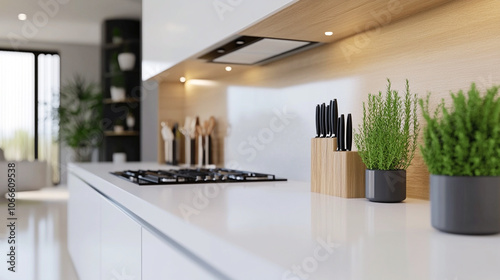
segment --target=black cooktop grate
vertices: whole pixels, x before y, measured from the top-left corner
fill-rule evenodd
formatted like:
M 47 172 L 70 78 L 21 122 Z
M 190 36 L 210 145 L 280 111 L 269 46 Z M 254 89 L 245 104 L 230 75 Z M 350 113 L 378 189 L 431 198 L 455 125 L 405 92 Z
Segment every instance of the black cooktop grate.
M 262 173 L 234 170 L 222 168 L 207 169 L 203 168 L 199 168 L 195 169 L 181 169 L 159 170 L 128 170 L 124 171 L 110 172 L 112 174 L 128 181 L 133 182 L 139 185 L 187 184 L 206 183 L 227 183 L 250 182 L 279 181 L 287 181 L 283 178 L 276 178 L 275 175 Z

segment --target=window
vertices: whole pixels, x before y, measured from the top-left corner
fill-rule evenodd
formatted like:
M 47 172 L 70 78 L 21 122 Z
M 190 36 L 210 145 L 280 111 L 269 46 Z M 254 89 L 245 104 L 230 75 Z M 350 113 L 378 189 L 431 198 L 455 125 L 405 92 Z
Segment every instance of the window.
M 60 58 L 57 53 L 34 51 L 16 51 L 0 50 L 0 146 L 4 151 L 6 160 L 43 160 L 48 162 L 52 170 L 52 181 L 55 183 L 59 182 L 59 145 L 57 140 L 58 128 L 52 117 L 53 108 L 58 107 L 58 101 L 60 81 Z

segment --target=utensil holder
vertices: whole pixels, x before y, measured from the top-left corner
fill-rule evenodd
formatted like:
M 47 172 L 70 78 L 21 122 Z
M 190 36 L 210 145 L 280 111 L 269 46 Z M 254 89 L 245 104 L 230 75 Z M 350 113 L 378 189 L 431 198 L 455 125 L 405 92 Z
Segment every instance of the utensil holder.
M 365 166 L 357 152 L 351 151 L 336 151 L 337 145 L 337 138 L 313 138 L 311 142 L 311 191 L 324 194 L 346 198 L 365 198 Z

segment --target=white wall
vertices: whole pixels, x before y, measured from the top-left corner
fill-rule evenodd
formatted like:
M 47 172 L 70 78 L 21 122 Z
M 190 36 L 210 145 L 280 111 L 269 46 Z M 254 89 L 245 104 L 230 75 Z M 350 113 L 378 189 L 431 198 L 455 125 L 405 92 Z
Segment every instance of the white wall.
M 350 91 L 357 91 L 358 87 L 354 79 L 339 79 L 312 83 L 276 89 L 232 86 L 228 87 L 228 121 L 231 127 L 226 140 L 225 164 L 254 171 L 268 172 L 296 180 L 309 180 L 310 160 L 309 161 L 310 139 L 315 136 L 315 129 L 314 122 L 316 105 L 337 98 L 340 114 L 359 113 L 356 108 L 359 104 L 342 93 Z

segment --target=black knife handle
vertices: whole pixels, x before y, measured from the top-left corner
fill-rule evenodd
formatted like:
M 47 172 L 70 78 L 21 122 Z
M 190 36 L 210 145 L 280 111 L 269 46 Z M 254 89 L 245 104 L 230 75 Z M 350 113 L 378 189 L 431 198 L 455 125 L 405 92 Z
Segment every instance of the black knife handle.
M 347 151 L 351 151 L 352 149 L 352 118 L 351 114 L 349 114 L 347 115 L 346 132 L 346 149 Z
M 331 133 L 330 129 L 331 121 L 330 114 L 331 116 L 330 111 L 330 106 L 328 105 L 326 105 L 326 109 L 325 113 L 326 117 L 326 136 L 329 136 Z
M 325 137 L 325 104 L 324 102 L 321 106 L 320 113 L 320 130 L 321 136 L 319 137 Z
M 339 119 L 338 118 L 338 104 L 337 99 L 334 99 L 333 102 L 333 119 L 335 120 Z M 338 122 L 336 121 L 334 123 L 333 131 L 338 132 Z M 335 136 L 338 136 L 337 132 L 336 134 Z
M 344 114 L 341 114 L 340 119 L 340 131 L 339 136 L 340 134 L 341 151 L 345 151 L 345 121 Z
M 321 131 L 320 130 L 320 107 L 319 103 L 316 107 L 315 123 L 316 125 L 316 138 L 319 138 L 320 136 Z
M 338 117 L 336 122 L 337 124 L 337 130 L 336 134 L 337 140 L 337 151 L 341 151 L 341 146 L 340 129 L 340 119 L 341 121 L 340 117 Z
M 336 133 L 335 126 L 336 119 L 334 117 L 333 112 L 334 108 L 333 104 L 333 100 L 330 100 L 330 105 L 329 107 L 330 109 L 328 113 L 331 121 L 330 122 L 330 137 L 335 137 Z

